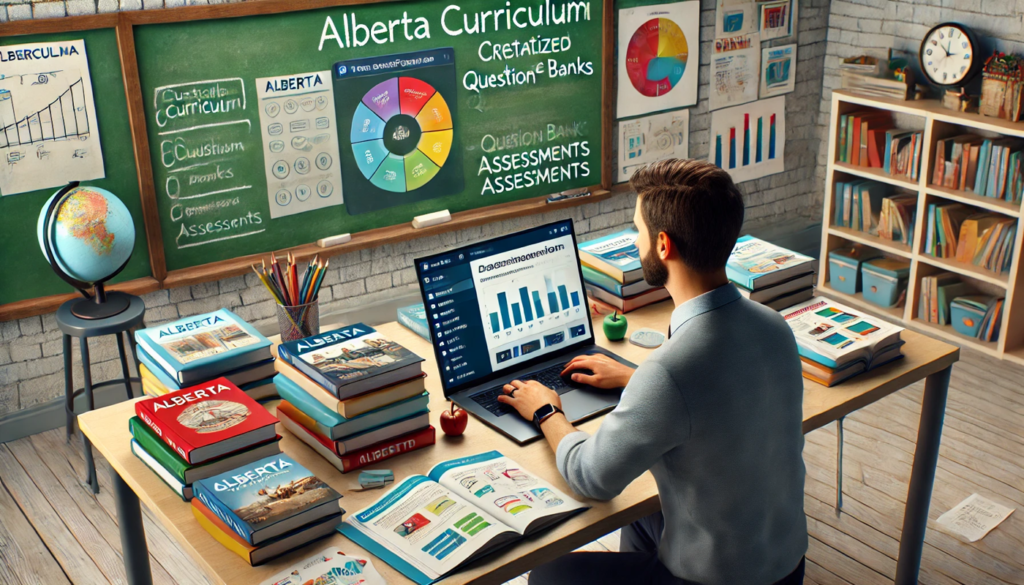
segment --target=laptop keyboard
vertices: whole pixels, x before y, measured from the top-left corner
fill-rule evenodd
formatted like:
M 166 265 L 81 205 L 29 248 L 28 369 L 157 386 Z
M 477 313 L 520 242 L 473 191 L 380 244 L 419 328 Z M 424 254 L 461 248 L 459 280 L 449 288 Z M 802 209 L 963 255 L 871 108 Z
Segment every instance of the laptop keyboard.
M 573 389 L 563 381 L 560 375 L 566 364 L 562 363 L 550 367 L 532 374 L 518 378 L 522 381 L 536 380 L 545 386 L 554 390 L 560 395 Z M 470 398 L 496 416 L 500 417 L 510 413 L 515 412 L 513 408 L 497 400 L 498 396 L 504 393 L 502 385 L 477 393 Z

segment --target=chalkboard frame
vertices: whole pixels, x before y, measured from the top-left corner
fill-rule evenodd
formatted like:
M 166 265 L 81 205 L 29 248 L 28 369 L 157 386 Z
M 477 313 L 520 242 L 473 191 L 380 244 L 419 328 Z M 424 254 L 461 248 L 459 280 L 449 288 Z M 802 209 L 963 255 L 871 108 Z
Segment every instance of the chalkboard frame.
M 252 264 L 266 254 L 254 254 L 172 271 L 167 270 L 157 203 L 135 44 L 135 26 L 279 14 L 333 7 L 383 3 L 397 0 L 257 0 L 243 3 L 195 6 L 11 22 L 0 33 L 4 37 L 110 28 L 116 29 L 119 56 L 124 80 L 143 215 L 152 276 L 121 283 L 111 288 L 135 294 L 208 282 L 247 273 Z M 450 222 L 429 228 L 415 229 L 408 223 L 377 228 L 353 234 L 351 242 L 322 249 L 314 242 L 286 249 L 302 261 L 316 254 L 327 257 L 391 243 L 472 227 L 504 219 L 558 210 L 603 200 L 624 188 L 612 186 L 612 144 L 614 128 L 614 0 L 602 0 L 602 37 L 601 122 L 602 165 L 599 183 L 590 187 L 591 196 L 549 204 L 544 196 L 481 207 L 453 214 Z M 0 305 L 0 321 L 4 321 L 52 312 L 62 303 L 77 295 L 70 293 L 31 299 Z

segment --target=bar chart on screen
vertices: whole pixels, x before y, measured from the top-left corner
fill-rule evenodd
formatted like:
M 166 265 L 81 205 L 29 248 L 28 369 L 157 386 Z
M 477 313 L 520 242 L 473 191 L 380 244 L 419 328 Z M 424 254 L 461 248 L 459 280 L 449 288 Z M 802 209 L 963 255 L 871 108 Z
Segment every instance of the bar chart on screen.
M 483 291 L 483 308 L 487 317 L 485 321 L 492 339 L 498 341 L 512 341 L 527 336 L 534 336 L 543 329 L 564 326 L 567 322 L 585 314 L 585 301 L 578 284 L 567 278 L 564 271 L 559 270 L 544 274 L 530 274 L 520 278 L 514 276 L 495 286 Z

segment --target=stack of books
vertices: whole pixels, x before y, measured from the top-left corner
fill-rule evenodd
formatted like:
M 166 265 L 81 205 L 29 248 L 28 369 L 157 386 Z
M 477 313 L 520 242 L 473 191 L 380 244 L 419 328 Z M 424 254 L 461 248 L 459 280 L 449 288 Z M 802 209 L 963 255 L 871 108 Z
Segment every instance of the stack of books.
M 885 134 L 883 169 L 889 175 L 912 181 L 918 180 L 923 142 L 923 133 L 918 131 L 887 130 Z
M 797 342 L 804 377 L 830 387 L 859 374 L 901 358 L 901 333 L 903 329 L 821 297 L 816 297 L 783 312 L 783 317 L 792 329 Z
M 420 303 L 403 307 L 397 308 L 397 322 L 426 340 L 430 342 L 430 338 L 424 303 Z
M 913 231 L 917 200 L 917 195 L 893 192 L 894 188 L 886 184 L 870 180 L 858 180 L 849 182 L 836 182 L 833 225 L 856 230 L 886 239 L 900 241 L 906 245 L 913 241 Z
M 961 224 L 974 210 L 962 204 L 956 203 L 939 204 L 931 203 L 927 205 L 926 216 L 925 253 L 938 258 L 952 258 L 956 256 L 958 245 L 957 239 L 960 233 Z
M 140 330 L 135 333 L 140 376 L 144 393 L 150 397 L 161 396 L 223 376 L 247 393 L 252 399 L 263 400 L 277 396 L 272 377 L 276 374 L 270 341 L 249 324 L 227 309 L 221 309 L 212 313 L 189 317 L 167 324 Z
M 193 498 L 193 487 L 196 482 L 279 453 L 279 437 L 275 430 L 276 419 L 262 406 L 225 378 L 219 378 L 207 383 L 137 402 L 135 408 L 136 416 L 130 419 L 131 451 L 162 479 L 178 496 L 187 501 Z
M 586 291 L 591 303 L 595 301 L 608 305 L 610 309 L 625 313 L 668 298 L 668 291 L 662 287 L 653 287 L 644 281 L 636 240 L 639 234 L 636 230 L 628 229 L 578 245 Z
M 971 192 L 982 196 L 1020 203 L 1024 194 L 1024 177 L 1021 166 L 1024 155 L 1024 141 L 1014 138 L 989 139 L 982 136 L 967 134 L 937 141 L 931 184 L 950 189 Z
M 928 204 L 925 252 L 939 258 L 954 258 L 960 262 L 971 264 L 998 273 L 1009 271 L 1013 253 L 1017 226 L 1014 220 L 998 213 L 980 212 L 974 208 L 952 203 L 943 205 Z
M 886 132 L 895 127 L 889 111 L 867 110 L 841 115 L 840 120 L 838 158 L 840 162 L 856 166 L 882 168 L 884 163 Z
M 428 395 L 425 389 L 422 358 L 367 325 L 355 324 L 326 333 L 277 346 L 277 374 L 275 381 L 282 401 L 277 408 L 278 418 L 286 428 L 344 473 L 387 459 L 396 455 L 434 444 L 436 431 L 429 423 Z
M 341 522 L 344 511 L 340 506 L 341 495 L 286 454 L 280 454 L 264 458 L 230 471 L 198 481 L 195 485 L 195 497 L 191 502 L 192 512 L 199 524 L 218 541 L 251 565 L 256 565 L 335 532 Z
M 813 297 L 817 263 L 814 259 L 750 236 L 746 235 L 739 237 L 726 266 L 727 276 L 744 297 L 777 310 L 784 309 Z

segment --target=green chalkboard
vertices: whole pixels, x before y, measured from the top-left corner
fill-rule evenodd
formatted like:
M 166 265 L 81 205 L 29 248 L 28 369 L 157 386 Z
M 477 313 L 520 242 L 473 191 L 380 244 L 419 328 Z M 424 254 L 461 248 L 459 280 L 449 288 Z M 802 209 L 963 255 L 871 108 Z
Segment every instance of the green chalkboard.
M 602 4 L 593 0 L 469 0 L 459 5 L 447 0 L 428 0 L 337 7 L 271 15 L 136 26 L 135 38 L 167 268 L 172 271 L 244 255 L 309 243 L 319 238 L 409 222 L 414 216 L 442 209 L 457 212 L 601 183 Z M 323 203 L 340 193 L 345 204 Z M 306 74 L 328 72 L 320 79 Z
M 97 121 L 101 139 L 105 178 L 82 182 L 106 189 L 118 196 L 128 208 L 135 222 L 136 240 L 133 255 L 127 267 L 111 282 L 117 282 L 151 276 L 130 127 L 115 30 L 110 28 L 96 30 L 0 38 L 0 46 L 84 39 L 94 95 Z M 0 280 L 0 305 L 50 295 L 73 292 L 72 288 L 53 273 L 40 250 L 36 232 L 37 219 L 44 204 L 60 187 L 55 187 L 0 197 L 0 248 L 3 252 L 3 276 Z M 5 162 L 10 151 L 18 150 L 29 156 L 35 155 L 36 147 L 1 148 Z M 20 118 L 28 113 L 18 103 L 16 114 Z M 5 71 L 0 64 L 0 76 Z

